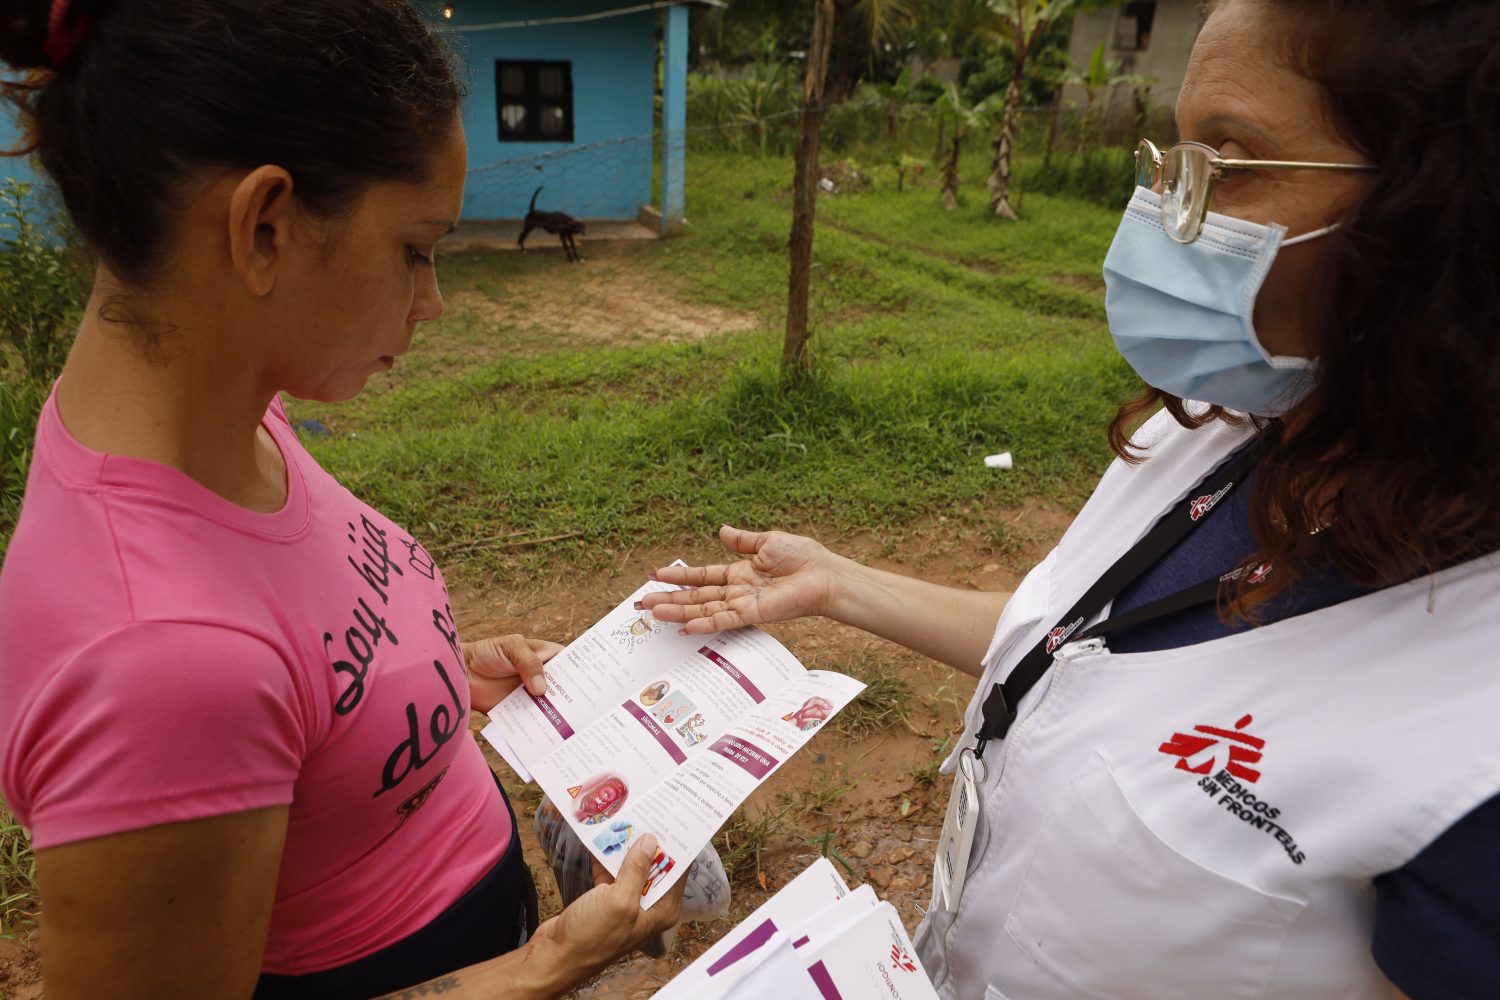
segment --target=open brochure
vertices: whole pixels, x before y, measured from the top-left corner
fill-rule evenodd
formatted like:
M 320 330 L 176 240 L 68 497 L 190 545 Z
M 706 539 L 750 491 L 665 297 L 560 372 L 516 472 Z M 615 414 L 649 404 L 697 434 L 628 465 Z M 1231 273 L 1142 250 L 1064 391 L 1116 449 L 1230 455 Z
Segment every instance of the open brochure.
M 689 636 L 633 607 L 647 593 L 677 589 L 666 584 L 648 582 L 546 664 L 547 694 L 537 697 L 519 688 L 493 709 L 483 733 L 523 779 L 536 780 L 594 856 L 615 875 L 631 842 L 647 832 L 655 835 L 660 846 L 641 905 L 649 907 L 666 892 L 739 805 L 865 686 L 841 673 L 805 669 L 790 652 L 759 628 L 744 628 L 708 636 Z
M 878 899 L 869 885 L 850 892 L 827 859 L 818 860 L 716 943 L 654 996 L 659 1000 L 756 1000 L 767 997 L 795 1000 L 936 1000 L 936 995 L 894 907 Z

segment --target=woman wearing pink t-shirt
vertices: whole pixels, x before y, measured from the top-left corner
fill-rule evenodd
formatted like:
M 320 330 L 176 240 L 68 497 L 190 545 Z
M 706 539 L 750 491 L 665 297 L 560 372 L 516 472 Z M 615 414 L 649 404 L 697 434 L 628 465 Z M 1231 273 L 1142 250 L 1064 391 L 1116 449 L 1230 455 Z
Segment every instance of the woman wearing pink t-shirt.
M 458 217 L 467 166 L 457 87 L 446 50 L 404 0 L 173 0 L 0 0 L 0 58 L 30 74 L 17 99 L 36 150 L 98 262 L 94 288 L 65 369 L 41 416 L 22 514 L 0 576 L 0 788 L 36 846 L 47 996 L 367 996 L 422 984 L 436 994 L 553 997 L 676 921 L 681 892 L 647 912 L 638 905 L 655 844 L 643 837 L 620 875 L 540 926 L 511 811 L 466 726 L 470 709 L 485 710 L 522 682 L 543 691 L 542 660 L 558 647 L 517 636 L 461 643 L 442 576 L 420 541 L 342 488 L 300 446 L 277 397 L 347 400 L 409 349 L 415 326 L 442 313 L 432 250 Z

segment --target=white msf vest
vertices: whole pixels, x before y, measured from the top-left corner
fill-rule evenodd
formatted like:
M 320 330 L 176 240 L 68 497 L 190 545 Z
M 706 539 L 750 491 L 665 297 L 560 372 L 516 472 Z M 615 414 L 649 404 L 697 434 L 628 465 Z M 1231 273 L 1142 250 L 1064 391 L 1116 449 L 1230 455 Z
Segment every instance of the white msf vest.
M 1387 1000 L 1391 994 L 1370 955 L 1375 875 L 1400 867 L 1455 821 L 1500 791 L 1500 561 L 1486 557 L 1422 579 L 1233 636 L 1172 650 L 1117 655 L 1074 642 L 1026 699 L 1007 739 L 986 749 L 981 815 L 958 914 L 946 913 L 936 899 L 916 938 L 921 957 L 946 1000 L 1236 1000 L 1240 998 Z M 959 747 L 973 745 L 982 699 L 1102 573 L 1239 443 L 1247 432 L 1216 424 L 1188 433 L 1163 412 L 1136 439 L 1154 443 L 1143 465 L 1114 464 L 1055 551 L 1024 579 L 999 621 Z

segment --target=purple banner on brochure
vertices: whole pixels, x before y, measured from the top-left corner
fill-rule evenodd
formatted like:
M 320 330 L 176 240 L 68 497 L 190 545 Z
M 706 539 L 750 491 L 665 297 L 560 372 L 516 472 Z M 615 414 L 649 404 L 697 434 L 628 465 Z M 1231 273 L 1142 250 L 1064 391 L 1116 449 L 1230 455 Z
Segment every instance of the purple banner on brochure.
M 822 996 L 826 1000 L 842 1000 L 842 996 L 836 988 L 832 979 L 823 962 L 819 961 L 808 967 L 807 971 Z
M 744 939 L 728 951 L 718 960 L 708 967 L 707 973 L 711 978 L 760 948 L 776 933 L 777 928 L 773 921 L 767 919 L 750 932 Z
M 779 765 L 779 761 L 754 745 L 734 736 L 725 736 L 718 740 L 709 748 L 709 752 L 717 754 L 734 762 L 757 780 L 761 780 Z
M 764 695 L 741 671 L 719 653 L 708 647 L 702 647 L 698 652 L 714 663 L 725 673 L 738 683 L 741 688 L 758 704 L 764 701 Z
M 574 736 L 574 730 L 550 701 L 545 696 L 529 695 L 537 707 L 565 741 Z
M 677 764 L 685 763 L 686 757 L 683 751 L 677 744 L 645 711 L 632 701 L 626 701 L 623 706 L 655 739 Z

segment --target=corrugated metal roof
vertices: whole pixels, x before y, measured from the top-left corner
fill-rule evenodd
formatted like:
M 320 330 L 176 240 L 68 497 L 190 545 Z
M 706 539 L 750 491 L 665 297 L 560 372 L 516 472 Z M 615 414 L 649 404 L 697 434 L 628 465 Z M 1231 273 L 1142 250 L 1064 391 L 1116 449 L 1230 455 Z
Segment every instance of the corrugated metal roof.
M 644 0 L 644 2 L 624 3 L 620 6 L 590 13 L 487 23 L 450 25 L 450 30 L 465 32 L 522 28 L 545 25 L 587 22 L 681 5 L 710 7 L 724 9 L 728 7 L 728 0 Z

